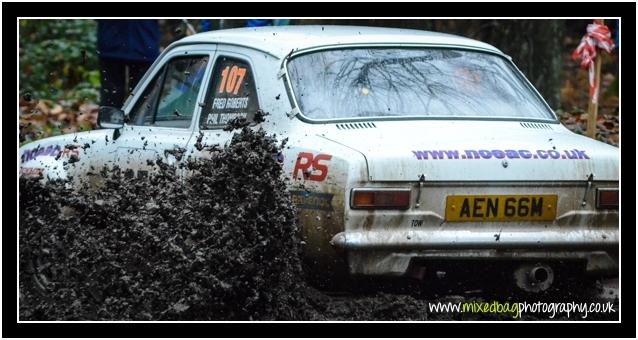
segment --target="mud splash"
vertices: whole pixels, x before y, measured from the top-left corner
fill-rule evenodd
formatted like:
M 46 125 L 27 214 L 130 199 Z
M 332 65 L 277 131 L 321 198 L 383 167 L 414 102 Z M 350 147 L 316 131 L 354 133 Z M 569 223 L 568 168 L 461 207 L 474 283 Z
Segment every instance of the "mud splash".
M 193 319 L 241 320 L 282 318 L 291 304 L 287 297 L 290 291 L 298 291 L 296 278 L 301 270 L 295 211 L 286 192 L 279 165 L 274 159 L 281 148 L 263 132 L 243 128 L 226 148 L 213 152 L 210 159 L 190 160 L 181 165 L 193 174 L 184 180 L 176 177 L 176 169 L 156 161 L 157 175 L 143 180 L 128 178 L 118 169 L 102 172 L 105 180 L 100 190 L 83 189 L 76 193 L 61 183 L 52 183 L 44 186 L 35 180 L 20 180 L 20 248 L 21 314 L 26 319 L 74 320 L 79 319 L 127 319 L 142 320 Z
M 284 146 L 261 130 L 256 131 L 237 121 L 240 129 L 226 147 L 201 146 L 211 152 L 209 159 L 185 159 L 178 169 L 156 161 L 156 175 L 142 179 L 129 178 L 119 169 L 103 170 L 104 181 L 99 189 L 72 190 L 59 182 L 44 185 L 33 179 L 20 179 L 19 192 L 20 320 L 437 320 L 514 319 L 510 316 L 429 312 L 429 302 L 489 301 L 490 297 L 450 295 L 451 291 L 425 295 L 418 289 L 360 289 L 346 294 L 324 293 L 305 283 L 300 258 L 301 242 L 295 214 L 276 156 Z M 184 179 L 176 175 L 178 170 L 189 171 L 191 175 Z M 602 314 L 601 318 L 618 318 Z

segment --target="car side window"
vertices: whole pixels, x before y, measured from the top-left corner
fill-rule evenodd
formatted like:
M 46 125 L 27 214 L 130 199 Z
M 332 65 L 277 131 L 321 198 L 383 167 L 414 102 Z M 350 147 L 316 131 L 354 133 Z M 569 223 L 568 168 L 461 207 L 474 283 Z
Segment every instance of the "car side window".
M 253 120 L 255 113 L 259 108 L 259 106 L 253 74 L 249 64 L 246 62 L 236 58 L 221 56 L 217 59 L 212 78 L 206 97 L 200 120 L 200 129 L 211 129 L 222 128 L 235 118 L 245 118 L 249 121 Z
M 197 99 L 208 61 L 208 56 L 193 56 L 191 57 L 178 57 L 165 64 L 148 85 L 130 113 L 130 124 L 135 125 L 186 128 L 189 128 L 197 103 Z

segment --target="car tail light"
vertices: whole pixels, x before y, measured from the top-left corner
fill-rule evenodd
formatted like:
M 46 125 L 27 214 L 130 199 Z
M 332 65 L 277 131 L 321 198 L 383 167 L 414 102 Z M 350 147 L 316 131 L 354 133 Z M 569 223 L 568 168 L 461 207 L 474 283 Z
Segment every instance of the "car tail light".
M 409 208 L 410 202 L 410 189 L 369 189 L 353 189 L 351 197 L 351 209 L 389 209 L 404 210 Z
M 619 205 L 619 190 L 616 188 L 598 188 L 596 196 L 596 205 L 597 209 L 618 209 Z

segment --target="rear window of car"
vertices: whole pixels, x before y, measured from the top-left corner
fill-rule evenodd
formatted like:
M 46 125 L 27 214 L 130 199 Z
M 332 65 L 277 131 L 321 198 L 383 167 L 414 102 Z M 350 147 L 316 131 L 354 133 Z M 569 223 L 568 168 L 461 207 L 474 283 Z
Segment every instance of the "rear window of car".
M 474 51 L 436 48 L 357 48 L 326 50 L 305 54 L 292 58 L 287 65 L 291 85 L 301 113 L 308 118 L 319 120 L 350 118 L 401 117 L 521 118 L 528 119 L 555 120 L 554 114 L 526 82 L 518 70 L 500 56 Z

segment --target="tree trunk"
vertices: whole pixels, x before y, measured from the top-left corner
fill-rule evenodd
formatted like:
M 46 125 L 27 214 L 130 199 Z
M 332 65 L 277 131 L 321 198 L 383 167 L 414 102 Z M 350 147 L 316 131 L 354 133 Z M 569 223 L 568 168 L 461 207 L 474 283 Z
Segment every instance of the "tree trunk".
M 482 40 L 495 46 L 512 57 L 514 62 L 538 90 L 552 108 L 556 109 L 560 108 L 560 95 L 562 60 L 562 43 L 565 27 L 564 20 L 491 20 L 483 23 L 476 39 Z

